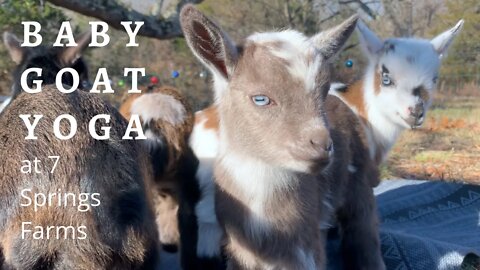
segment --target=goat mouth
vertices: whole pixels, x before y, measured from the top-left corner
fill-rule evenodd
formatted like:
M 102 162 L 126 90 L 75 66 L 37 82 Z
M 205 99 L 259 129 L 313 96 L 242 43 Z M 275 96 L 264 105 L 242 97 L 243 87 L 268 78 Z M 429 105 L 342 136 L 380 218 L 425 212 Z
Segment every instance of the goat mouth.
M 325 168 L 330 162 L 331 158 L 333 154 L 333 150 L 329 151 L 325 151 L 321 153 L 316 153 L 314 156 L 312 153 L 298 152 L 292 153 L 292 155 L 295 159 L 296 160 L 307 165 L 309 172 L 315 174 L 319 172 Z
M 412 117 L 405 118 L 401 116 L 400 116 L 402 120 L 406 123 L 406 125 L 410 127 L 410 129 L 416 129 L 422 126 L 424 119 L 424 117 L 423 116 L 418 118 Z
M 297 160 L 305 162 L 320 163 L 327 162 L 327 164 L 329 159 L 332 155 L 333 151 L 333 149 L 327 149 L 329 150 L 313 151 L 295 151 L 291 153 L 293 157 Z

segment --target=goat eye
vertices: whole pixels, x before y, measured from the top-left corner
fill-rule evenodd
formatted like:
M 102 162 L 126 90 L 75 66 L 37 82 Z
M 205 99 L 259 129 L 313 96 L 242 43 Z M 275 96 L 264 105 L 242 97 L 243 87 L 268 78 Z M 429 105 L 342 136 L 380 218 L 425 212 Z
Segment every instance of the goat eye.
M 389 86 L 393 84 L 393 83 L 391 79 L 387 73 L 383 73 L 382 76 L 382 85 L 387 86 Z
M 433 83 L 436 84 L 438 80 L 438 76 L 435 76 L 433 79 Z
M 252 101 L 253 101 L 255 105 L 260 106 L 265 106 L 271 104 L 270 98 L 268 96 L 262 95 L 254 95 L 256 96 L 252 96 Z

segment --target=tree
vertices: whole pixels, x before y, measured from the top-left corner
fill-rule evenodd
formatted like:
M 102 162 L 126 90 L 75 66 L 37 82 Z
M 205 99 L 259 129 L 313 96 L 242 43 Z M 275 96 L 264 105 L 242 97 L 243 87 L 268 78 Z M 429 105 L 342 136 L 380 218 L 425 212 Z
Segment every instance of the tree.
M 123 26 L 119 23 L 122 21 L 144 21 L 144 25 L 140 28 L 139 35 L 159 39 L 169 39 L 183 35 L 181 29 L 178 16 L 178 12 L 182 6 L 188 3 L 199 3 L 204 0 L 176 0 L 177 4 L 177 12 L 167 18 L 163 18 L 162 16 L 156 17 L 143 14 L 133 9 L 124 6 L 116 1 L 100 0 L 46 0 L 49 2 L 57 6 L 71 10 L 87 16 L 96 18 L 104 21 L 114 28 L 121 30 L 123 30 Z
M 15 0 L 5 0 L 0 2 L 0 32 L 9 31 L 14 32 L 22 38 L 23 36 L 18 34 L 23 33 L 22 21 L 38 21 L 42 26 L 41 32 L 44 39 L 47 41 L 53 40 L 57 34 L 61 22 L 69 19 L 62 11 L 49 5 L 45 5 L 41 6 L 39 0 L 25 0 L 21 1 Z M 11 71 L 14 66 L 4 46 L 0 46 L 0 69 L 0 94 L 9 94 L 10 84 Z
M 51 40 L 56 35 L 61 22 L 69 19 L 62 11 L 49 5 L 41 5 L 39 0 L 25 0 L 21 1 L 15 0 L 5 0 L 0 3 L 0 31 L 12 31 L 18 33 L 23 33 L 22 21 L 38 21 L 42 26 L 42 34 L 47 40 Z
M 480 81 L 480 35 L 478 34 L 480 29 L 480 3 L 476 0 L 465 0 L 459 1 L 451 0 L 447 0 L 445 4 L 445 8 L 433 21 L 433 26 L 429 32 L 430 38 L 449 28 L 454 26 L 460 19 L 464 19 L 465 23 L 461 32 L 454 42 L 452 46 L 449 50 L 448 55 L 442 64 L 441 77 L 450 86 L 457 88 L 466 82 L 473 82 L 478 85 Z

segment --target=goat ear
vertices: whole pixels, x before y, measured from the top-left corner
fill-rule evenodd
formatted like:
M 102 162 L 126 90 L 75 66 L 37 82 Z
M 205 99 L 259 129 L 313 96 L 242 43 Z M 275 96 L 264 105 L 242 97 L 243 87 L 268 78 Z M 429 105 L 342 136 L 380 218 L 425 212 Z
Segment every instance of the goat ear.
M 331 58 L 337 54 L 351 35 L 355 28 L 358 19 L 358 15 L 354 15 L 343 22 L 339 25 L 321 32 L 317 34 L 311 38 L 314 45 L 326 59 Z
M 370 56 L 374 56 L 383 49 L 384 43 L 382 39 L 381 39 L 371 30 L 368 27 L 364 22 L 360 20 L 357 24 L 357 30 L 359 34 L 359 38 L 362 49 Z
M 224 31 L 218 26 L 199 11 L 192 5 L 185 5 L 181 11 L 180 16 L 180 21 L 185 38 L 189 46 L 198 59 L 212 71 L 215 77 L 219 76 L 224 79 L 228 79 L 232 75 L 234 67 L 238 58 L 238 51 L 235 45 Z
M 4 42 L 12 59 L 16 64 L 20 64 L 25 54 L 26 50 L 25 48 L 21 47 L 21 41 L 17 38 L 15 34 L 8 32 L 4 32 L 3 36 Z
M 454 27 L 438 35 L 430 41 L 436 51 L 439 55 L 441 59 L 451 44 L 454 39 L 459 33 L 464 23 L 464 20 L 460 20 Z
M 58 55 L 58 58 L 62 66 L 66 67 L 72 65 L 81 57 L 84 50 L 88 46 L 91 41 L 91 31 L 89 30 L 79 35 L 77 39 L 77 46 L 70 47 L 66 47 L 61 50 Z

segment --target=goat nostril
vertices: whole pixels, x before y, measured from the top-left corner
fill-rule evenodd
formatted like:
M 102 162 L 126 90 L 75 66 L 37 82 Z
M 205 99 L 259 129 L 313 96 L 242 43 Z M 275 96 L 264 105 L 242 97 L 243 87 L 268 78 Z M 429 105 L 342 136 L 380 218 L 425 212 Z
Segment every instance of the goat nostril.
M 321 150 L 328 152 L 332 151 L 333 147 L 333 143 L 331 139 L 325 140 L 319 140 L 311 139 L 310 142 L 312 146 L 316 149 Z
M 330 140 L 326 146 L 325 151 L 327 152 L 331 152 L 333 149 L 333 144 L 331 140 Z

